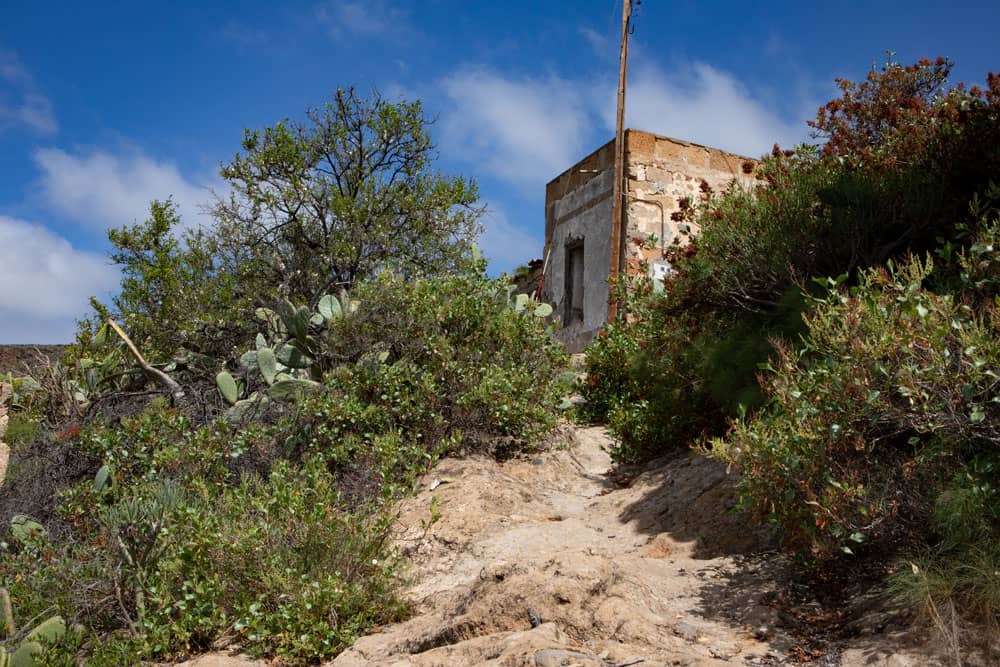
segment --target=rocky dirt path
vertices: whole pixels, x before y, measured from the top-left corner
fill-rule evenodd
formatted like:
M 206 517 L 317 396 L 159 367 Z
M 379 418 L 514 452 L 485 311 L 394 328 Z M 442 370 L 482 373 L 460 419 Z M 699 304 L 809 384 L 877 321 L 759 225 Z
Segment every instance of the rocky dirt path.
M 751 630 L 735 629 L 701 614 L 701 589 L 727 566 L 726 558 L 707 558 L 697 544 L 699 518 L 674 535 L 662 531 L 670 520 L 669 503 L 656 499 L 678 480 L 654 479 L 626 486 L 607 476 L 610 465 L 603 429 L 577 429 L 567 446 L 530 459 L 498 464 L 488 460 L 444 461 L 428 479 L 428 487 L 405 505 L 400 522 L 405 532 L 400 542 L 413 567 L 414 584 L 409 590 L 419 609 L 415 619 L 362 639 L 332 663 L 337 667 L 368 665 L 616 665 L 723 664 L 737 655 L 763 660 L 772 647 L 754 637 Z M 694 470 L 689 464 L 665 474 L 680 479 L 685 507 L 696 507 L 699 497 L 717 485 L 716 471 Z M 434 496 L 442 517 L 426 534 L 420 521 L 427 522 Z M 728 531 L 726 537 L 740 542 L 746 531 Z M 688 482 L 711 472 L 696 489 Z
M 652 464 L 628 475 L 614 474 L 606 449 L 610 439 L 602 428 L 566 428 L 562 443 L 532 458 L 499 463 L 487 458 L 445 459 L 423 480 L 421 492 L 404 502 L 398 524 L 400 550 L 410 566 L 407 593 L 417 607 L 414 618 L 362 638 L 332 663 L 333 667 L 427 667 L 446 666 L 549 667 L 560 666 L 771 665 L 784 664 L 905 666 L 939 664 L 924 648 L 912 655 L 901 648 L 910 638 L 903 633 L 888 637 L 876 612 L 865 618 L 850 641 L 817 639 L 815 629 L 801 633 L 801 625 L 830 613 L 805 595 L 793 610 L 787 603 L 789 562 L 772 550 L 769 536 L 729 511 L 736 499 L 732 481 L 716 463 L 696 455 Z M 248 664 L 221 656 L 205 656 L 192 664 L 201 667 Z M 434 511 L 441 518 L 428 527 Z
M 696 456 L 650 466 L 630 479 L 611 475 L 607 433 L 601 428 L 567 429 L 567 443 L 530 459 L 499 464 L 490 460 L 445 460 L 425 479 L 423 491 L 405 503 L 400 520 L 402 552 L 412 565 L 409 594 L 418 608 L 414 619 L 363 638 L 333 662 L 334 667 L 467 665 L 552 666 L 768 665 L 808 660 L 815 664 L 922 664 L 861 643 L 852 654 L 829 648 L 819 650 L 783 629 L 774 570 L 788 565 L 768 549 L 769 537 L 727 510 L 735 503 L 735 493 L 721 466 Z M 442 517 L 428 530 L 433 504 Z

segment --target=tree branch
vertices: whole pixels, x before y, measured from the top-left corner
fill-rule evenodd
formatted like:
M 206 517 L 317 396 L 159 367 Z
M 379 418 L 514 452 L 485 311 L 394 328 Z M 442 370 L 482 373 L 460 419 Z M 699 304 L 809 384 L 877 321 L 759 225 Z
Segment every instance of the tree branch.
M 112 318 L 108 318 L 107 323 L 123 341 L 133 356 L 136 362 L 147 376 L 163 386 L 170 392 L 172 399 L 172 403 L 175 404 L 184 397 L 184 392 L 181 386 L 167 374 L 149 364 L 135 345 L 124 331 Z

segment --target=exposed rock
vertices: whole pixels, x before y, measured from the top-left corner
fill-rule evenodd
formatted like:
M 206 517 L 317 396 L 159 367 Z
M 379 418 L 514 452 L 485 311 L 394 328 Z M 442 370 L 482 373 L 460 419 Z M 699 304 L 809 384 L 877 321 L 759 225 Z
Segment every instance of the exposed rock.
M 6 473 L 10 455 L 10 447 L 4 442 L 4 438 L 9 420 L 8 409 L 8 402 L 12 394 L 12 387 L 5 383 L 0 383 L 0 485 L 1 487 L 6 477 Z
M 267 663 L 258 660 L 254 660 L 242 655 L 233 655 L 218 653 L 213 653 L 200 656 L 193 660 L 178 664 L 176 667 L 266 667 Z
M 412 565 L 410 595 L 419 612 L 413 619 L 363 638 L 333 662 L 336 667 L 426 665 L 616 665 L 639 659 L 643 667 L 677 664 L 725 664 L 717 655 L 747 657 L 764 655 L 770 648 L 736 625 L 699 615 L 701 579 L 677 574 L 678 568 L 696 572 L 711 564 L 729 563 L 723 553 L 734 545 L 766 547 L 770 537 L 741 518 L 715 510 L 722 485 L 728 483 L 719 465 L 704 459 L 687 459 L 652 468 L 627 481 L 609 477 L 608 437 L 601 428 L 577 429 L 574 440 L 541 455 L 542 465 L 529 459 L 498 463 L 487 459 L 443 460 L 420 494 L 404 503 L 399 521 L 399 547 Z M 424 527 L 434 496 L 442 518 L 426 533 Z M 530 629 L 531 612 L 543 621 L 539 628 Z M 453 481 L 430 489 L 434 478 Z

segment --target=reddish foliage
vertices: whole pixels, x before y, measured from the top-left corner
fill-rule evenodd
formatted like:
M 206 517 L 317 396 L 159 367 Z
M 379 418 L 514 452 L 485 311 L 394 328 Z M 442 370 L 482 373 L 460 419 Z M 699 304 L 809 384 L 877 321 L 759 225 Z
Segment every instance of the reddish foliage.
M 820 107 L 815 120 L 809 122 L 815 137 L 826 140 L 823 150 L 824 156 L 842 158 L 854 167 L 870 169 L 947 163 L 956 156 L 949 154 L 957 143 L 964 148 L 996 137 L 979 136 L 985 126 L 981 121 L 983 115 L 995 114 L 1000 108 L 1000 76 L 989 72 L 986 89 L 976 86 L 967 89 L 963 83 L 947 88 L 947 80 L 952 68 L 950 60 L 940 57 L 933 61 L 925 58 L 907 67 L 891 61 L 878 69 L 872 68 L 863 82 L 836 79 L 842 95 Z M 964 135 L 964 140 L 954 141 L 959 135 Z

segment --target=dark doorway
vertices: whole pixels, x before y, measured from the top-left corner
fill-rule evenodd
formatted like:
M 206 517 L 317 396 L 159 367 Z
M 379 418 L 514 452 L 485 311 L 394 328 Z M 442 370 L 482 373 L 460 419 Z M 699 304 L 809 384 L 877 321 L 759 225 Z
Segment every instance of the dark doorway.
M 584 287 L 584 245 L 582 239 L 566 246 L 565 287 L 565 306 L 564 325 L 583 321 Z

